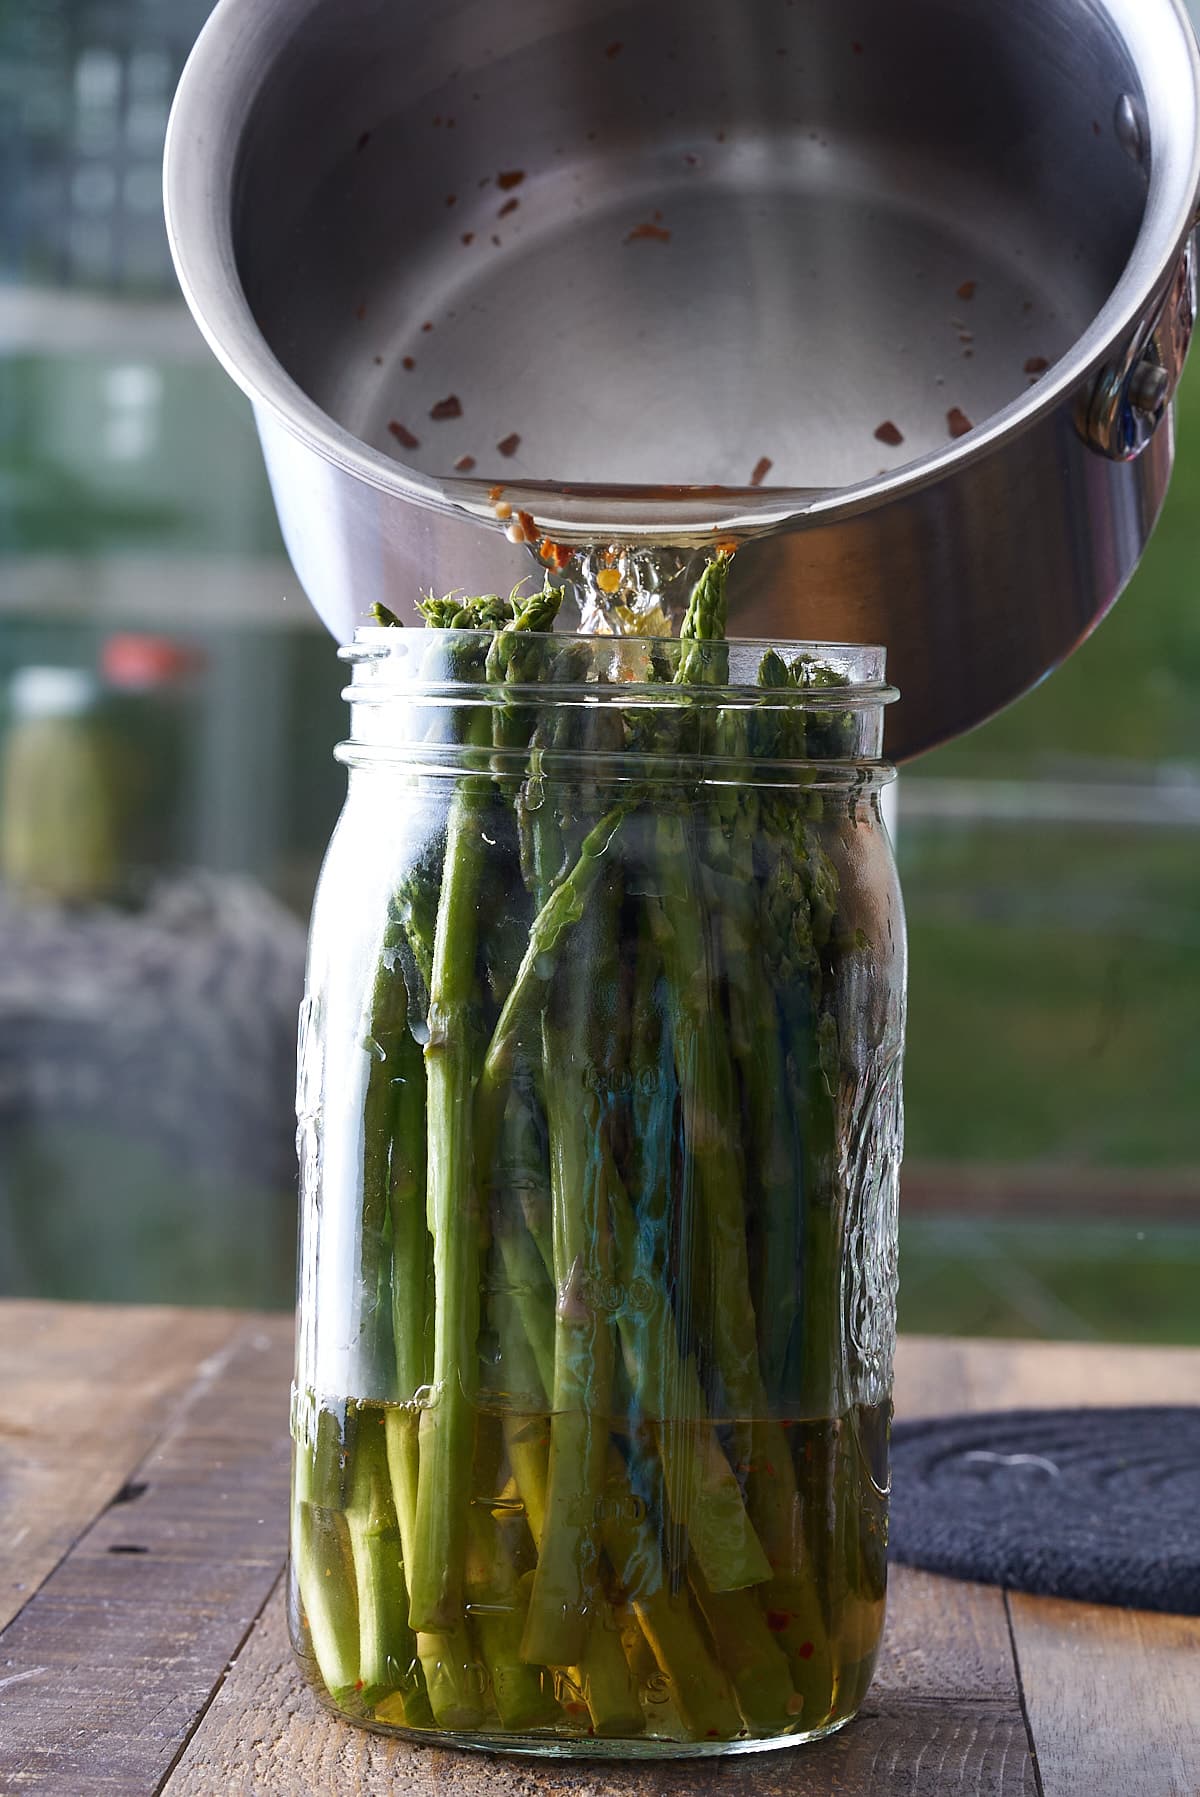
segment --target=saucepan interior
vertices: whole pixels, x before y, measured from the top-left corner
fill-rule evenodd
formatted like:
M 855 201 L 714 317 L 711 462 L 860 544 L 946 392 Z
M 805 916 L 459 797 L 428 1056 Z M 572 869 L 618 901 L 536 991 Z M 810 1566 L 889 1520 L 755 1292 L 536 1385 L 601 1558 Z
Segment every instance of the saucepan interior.
M 269 351 L 307 399 L 368 450 L 425 480 L 849 488 L 943 450 L 1041 385 L 1075 351 L 1117 287 L 1145 222 L 1153 156 L 1143 69 L 1108 6 L 1084 0 L 647 0 L 621 7 L 574 0 L 443 1 L 309 0 L 289 7 L 239 145 L 231 227 L 236 276 Z

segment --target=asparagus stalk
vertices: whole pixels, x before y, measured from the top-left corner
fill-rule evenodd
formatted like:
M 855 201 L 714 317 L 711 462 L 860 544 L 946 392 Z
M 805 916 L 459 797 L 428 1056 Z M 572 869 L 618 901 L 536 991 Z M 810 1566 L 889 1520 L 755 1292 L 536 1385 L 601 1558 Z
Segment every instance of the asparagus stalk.
M 547 1518 L 547 1466 L 550 1442 L 550 1419 L 545 1415 L 546 1395 L 554 1375 L 553 1340 L 536 1351 L 524 1332 L 525 1315 L 511 1299 L 497 1299 L 493 1308 L 504 1344 L 503 1353 L 522 1389 L 531 1394 L 538 1408 L 530 1417 L 508 1412 L 503 1421 L 506 1450 L 535 1545 L 540 1553 Z M 588 1714 L 592 1730 L 600 1736 L 640 1735 L 645 1725 L 635 1686 L 619 1642 L 607 1597 L 601 1592 L 595 1603 L 591 1626 L 578 1660 L 567 1667 L 564 1707 L 568 1716 L 579 1720 L 578 1703 Z M 532 1596 L 533 1574 L 526 1582 L 527 1595 Z
M 625 1293 L 637 1291 L 638 1307 L 622 1306 L 618 1322 L 628 1375 L 640 1407 L 654 1426 L 671 1513 L 687 1532 L 691 1550 L 712 1589 L 734 1591 L 770 1579 L 771 1569 L 745 1509 L 741 1489 L 708 1419 L 694 1361 L 680 1354 L 671 1308 L 652 1268 L 643 1268 L 638 1255 L 636 1222 L 616 1172 L 611 1173 L 609 1190 L 616 1251 L 617 1279 Z
M 749 1727 L 762 1732 L 777 1732 L 793 1725 L 804 1709 L 804 1697 L 795 1691 L 788 1661 L 772 1633 L 765 1616 L 753 1593 L 746 1591 L 713 1592 L 697 1564 L 690 1568 L 691 1584 L 720 1659 L 734 1687 L 740 1709 Z
M 331 1698 L 338 1703 L 355 1707 L 359 1677 L 359 1631 L 356 1572 L 349 1532 L 342 1510 L 341 1469 L 343 1455 L 341 1430 L 330 1411 L 318 1411 L 311 1440 L 299 1439 L 294 1446 L 293 1499 L 293 1553 L 304 1626 L 322 1679 Z
M 588 1054 L 587 982 L 594 977 L 595 967 L 586 960 L 569 985 L 564 981 L 552 996 L 543 1021 L 553 1220 L 553 1267 L 556 1292 L 555 1346 L 545 1524 L 541 1536 L 526 1628 L 525 1657 L 542 1663 L 573 1664 L 582 1659 L 598 1585 L 597 1507 L 603 1486 L 610 1427 L 614 1344 L 612 1326 L 598 1295 L 612 1282 L 608 1215 L 608 1163 L 595 1149 L 602 1119 L 600 1099 L 587 1080 Z
M 430 1727 L 434 1721 L 418 1661 L 418 1643 L 410 1628 L 408 1596 L 404 1575 L 401 1538 L 389 1480 L 382 1412 L 358 1410 L 350 1420 L 353 1432 L 349 1499 L 344 1513 L 355 1565 L 359 1627 L 359 1666 L 357 1686 L 362 1704 L 375 1709 L 386 1697 L 400 1697 L 399 1716 L 392 1705 L 392 1717 L 411 1727 Z
M 467 1571 L 468 1616 L 490 1674 L 492 1695 L 503 1728 L 522 1731 L 551 1726 L 561 1716 L 547 1672 L 522 1660 L 521 1649 L 528 1590 L 522 1587 L 490 1510 L 476 1502 L 469 1512 Z
M 433 1402 L 422 1411 L 416 1517 L 409 1587 L 413 1626 L 432 1632 L 454 1627 L 462 1616 L 465 1540 L 473 1440 L 472 1400 L 479 1319 L 480 1249 L 478 1203 L 469 1127 L 477 1071 L 471 1026 L 480 890 L 487 847 L 483 827 L 487 788 L 469 777 L 460 783 L 450 803 L 431 975 L 428 1038 L 426 1043 L 428 1216 L 434 1247 L 434 1307 Z M 545 592 L 507 610 L 513 632 L 540 632 L 551 627 L 562 593 Z M 491 727 L 483 710 L 466 727 L 467 742 L 485 742 Z M 489 600 L 481 600 L 470 614 L 473 622 L 501 616 Z M 441 615 L 431 600 L 425 610 L 431 624 Z
M 631 1603 L 686 1726 L 701 1739 L 725 1739 L 740 1733 L 741 1722 L 723 1674 L 713 1659 L 684 1594 L 671 1595 L 658 1546 L 620 1455 L 610 1443 L 606 1464 L 606 1484 L 602 1528 L 604 1544 L 619 1585 Z M 537 1541 L 544 1537 L 547 1443 L 544 1425 L 511 1418 L 504 1424 L 508 1453 Z M 616 1669 L 611 1647 L 618 1642 L 609 1610 L 600 1610 L 587 1641 L 587 1655 L 575 1675 L 593 1707 Z M 639 1733 L 644 1723 L 626 1666 L 624 1681 L 630 1697 L 597 1726 L 597 1732 Z M 527 1381 L 542 1376 L 534 1365 L 524 1371 Z M 520 1354 L 520 1343 L 512 1343 L 509 1352 Z

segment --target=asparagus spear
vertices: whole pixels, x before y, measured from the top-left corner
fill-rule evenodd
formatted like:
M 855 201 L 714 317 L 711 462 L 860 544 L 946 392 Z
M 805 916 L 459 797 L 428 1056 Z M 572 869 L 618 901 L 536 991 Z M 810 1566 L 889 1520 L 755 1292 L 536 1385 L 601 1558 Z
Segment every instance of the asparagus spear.
M 713 1660 L 685 1596 L 671 1595 L 657 1544 L 620 1456 L 610 1443 L 606 1464 L 607 1483 L 602 1511 L 602 1537 L 620 1587 L 631 1602 L 681 1716 L 697 1738 L 725 1739 L 740 1733 L 741 1723 L 723 1675 Z M 547 1444 L 544 1425 L 506 1418 L 505 1431 L 510 1460 L 527 1509 L 536 1541 L 544 1536 Z M 592 1705 L 597 1700 L 596 1673 L 614 1671 L 611 1648 L 617 1640 L 606 1608 L 599 1611 L 591 1632 L 578 1678 Z M 636 1696 L 629 1685 L 632 1702 L 608 1717 L 596 1732 L 640 1732 L 644 1723 L 638 1708 L 634 1727 Z M 518 1319 L 509 1323 L 509 1354 L 518 1356 L 523 1352 Z M 527 1364 L 522 1377 L 529 1382 L 551 1375 L 551 1367 Z
M 479 1216 L 468 1120 L 477 1072 L 470 1020 L 474 992 L 479 893 L 486 851 L 482 824 L 488 789 L 469 777 L 460 782 L 450 804 L 432 965 L 425 1063 L 427 1082 L 427 1167 L 429 1224 L 434 1243 L 435 1305 L 434 1313 L 433 1402 L 422 1411 L 415 1531 L 410 1578 L 411 1619 L 416 1628 L 433 1632 L 453 1626 L 462 1616 L 465 1537 L 473 1437 L 472 1393 L 479 1317 Z M 563 595 L 547 591 L 507 608 L 513 632 L 541 632 L 551 625 Z M 466 741 L 483 743 L 491 732 L 487 712 L 482 710 L 466 727 Z M 502 610 L 484 599 L 469 616 L 500 619 Z M 424 608 L 431 624 L 442 615 L 433 600 Z
M 391 1717 L 409 1727 L 431 1727 L 434 1720 L 418 1659 L 418 1643 L 409 1626 L 409 1604 L 403 1569 L 401 1538 L 389 1480 L 382 1412 L 358 1409 L 348 1420 L 354 1434 L 350 1448 L 350 1493 L 344 1513 L 355 1565 L 359 1627 L 359 1666 L 357 1686 L 362 1704 L 375 1709 L 386 1697 L 400 1697 L 399 1713 L 393 1703 Z
M 299 1588 L 303 1623 L 323 1682 L 335 1703 L 355 1706 L 359 1676 L 359 1633 L 356 1572 L 349 1533 L 342 1510 L 342 1430 L 331 1411 L 319 1410 L 310 1438 L 296 1439 L 293 1458 L 293 1559 Z
M 553 1215 L 553 1269 L 557 1300 L 545 1527 L 541 1534 L 526 1629 L 525 1657 L 542 1663 L 573 1664 L 582 1658 L 598 1583 L 596 1508 L 603 1485 L 610 1426 L 614 1343 L 612 1325 L 596 1295 L 612 1281 L 608 1215 L 608 1163 L 595 1149 L 601 1124 L 601 1100 L 587 1076 L 589 1061 L 589 987 L 596 983 L 611 915 L 593 916 L 596 954 L 584 956 L 552 992 L 542 1023 Z

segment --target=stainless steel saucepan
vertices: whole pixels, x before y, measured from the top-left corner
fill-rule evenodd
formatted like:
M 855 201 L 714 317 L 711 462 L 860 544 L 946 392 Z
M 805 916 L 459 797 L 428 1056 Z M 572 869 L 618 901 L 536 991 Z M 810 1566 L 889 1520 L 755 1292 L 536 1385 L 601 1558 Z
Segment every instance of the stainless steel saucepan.
M 346 640 L 376 597 L 404 611 L 424 588 L 501 588 L 530 572 L 507 507 L 564 550 L 618 551 L 630 600 L 662 581 L 667 601 L 699 550 L 738 541 L 730 598 L 738 634 L 884 643 L 903 698 L 890 724 L 890 752 L 907 757 L 980 721 L 1035 683 L 1091 630 L 1132 574 L 1162 505 L 1173 458 L 1172 401 L 1194 322 L 1200 63 L 1177 0 L 360 0 L 220 0 L 183 77 L 168 138 L 168 221 L 183 290 L 216 352 L 253 401 L 287 544 L 302 583 L 334 634 Z

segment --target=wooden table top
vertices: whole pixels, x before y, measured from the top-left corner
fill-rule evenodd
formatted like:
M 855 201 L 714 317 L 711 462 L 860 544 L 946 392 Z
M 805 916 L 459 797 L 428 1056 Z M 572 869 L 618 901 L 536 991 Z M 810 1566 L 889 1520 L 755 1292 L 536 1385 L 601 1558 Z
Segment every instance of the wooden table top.
M 1196 1797 L 1200 1790 L 1200 1621 L 1041 1600 L 895 1568 L 882 1666 L 859 1719 L 837 1738 L 777 1754 L 650 1766 L 520 1760 L 451 1753 L 366 1734 L 324 1713 L 297 1676 L 285 1635 L 281 1580 L 286 1544 L 291 1319 L 226 1312 L 7 1302 L 0 1317 L 0 1797 L 375 1797 L 398 1792 L 424 1797 L 690 1797 L 719 1789 L 727 1797 L 1018 1797 Z M 1024 1405 L 1196 1402 L 1200 1397 L 1200 1353 L 1188 1351 L 908 1339 L 900 1344 L 896 1406 L 901 1416 Z

